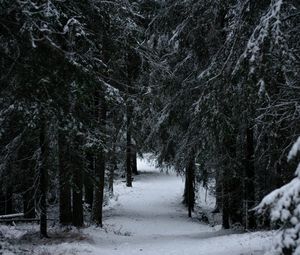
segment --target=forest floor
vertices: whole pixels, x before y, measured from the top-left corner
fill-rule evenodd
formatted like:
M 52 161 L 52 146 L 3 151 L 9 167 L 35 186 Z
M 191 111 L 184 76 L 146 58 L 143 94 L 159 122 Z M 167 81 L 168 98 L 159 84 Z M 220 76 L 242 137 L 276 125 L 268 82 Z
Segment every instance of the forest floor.
M 0 238 L 0 254 L 7 255 L 13 254 L 66 255 L 76 254 L 85 255 L 138 255 L 224 255 L 252 255 L 263 254 L 265 249 L 271 244 L 273 233 L 269 232 L 237 233 L 237 232 L 221 230 L 219 226 L 213 227 L 199 221 L 196 217 L 188 218 L 186 210 L 181 203 L 184 185 L 182 178 L 172 173 L 168 174 L 161 172 L 145 160 L 140 160 L 138 166 L 141 175 L 135 177 L 132 188 L 126 188 L 124 182 L 117 182 L 115 186 L 115 197 L 110 203 L 105 210 L 104 228 L 102 229 L 91 226 L 79 230 L 73 229 L 64 232 L 56 227 L 50 228 L 50 236 L 53 236 L 48 240 L 40 240 L 36 233 L 38 226 L 28 226 L 24 225 L 11 227 L 5 226 L 0 226 L 0 237 L 2 232 L 2 246 Z M 11 238 L 8 242 L 4 237 Z

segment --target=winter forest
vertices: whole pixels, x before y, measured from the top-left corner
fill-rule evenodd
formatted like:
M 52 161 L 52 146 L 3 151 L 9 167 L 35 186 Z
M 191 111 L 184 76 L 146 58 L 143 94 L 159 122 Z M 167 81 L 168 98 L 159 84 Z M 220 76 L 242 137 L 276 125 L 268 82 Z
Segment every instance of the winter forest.
M 121 254 L 176 255 L 300 255 L 300 0 L 294 0 L 9 0 L 0 0 L 0 255 L 43 255 L 115 255 Z

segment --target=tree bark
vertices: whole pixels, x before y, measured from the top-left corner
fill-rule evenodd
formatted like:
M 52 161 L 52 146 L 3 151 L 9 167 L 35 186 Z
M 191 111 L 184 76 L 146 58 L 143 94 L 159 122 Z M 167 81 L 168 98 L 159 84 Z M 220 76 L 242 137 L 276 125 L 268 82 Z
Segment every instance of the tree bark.
M 127 124 L 126 143 L 126 186 L 128 187 L 132 187 L 132 174 L 131 155 L 131 116 L 131 110 L 129 105 L 127 105 Z M 129 104 L 128 102 L 127 104 Z
M 101 228 L 103 224 L 102 219 L 102 215 L 104 196 L 105 173 L 105 154 L 104 149 L 101 149 L 98 154 L 96 158 L 95 170 L 96 184 L 94 197 L 93 208 L 93 221 L 98 225 L 99 225 Z M 99 123 L 102 128 L 103 133 L 105 134 L 106 128 L 106 115 L 107 109 L 106 102 L 104 96 L 100 97 L 101 102 L 101 106 L 99 110 Z M 105 138 L 103 138 L 104 144 L 105 142 Z
M 31 178 L 28 180 L 27 181 L 26 190 L 23 196 L 23 208 L 24 218 L 31 219 L 32 219 L 36 217 L 35 208 L 35 206 L 34 191 L 33 182 Z
M 139 174 L 137 168 L 137 154 L 136 145 L 132 145 L 132 162 L 131 160 L 132 166 L 132 172 L 134 175 L 138 175 Z
M 39 171 L 39 175 L 40 181 L 39 180 L 40 198 L 40 233 L 41 237 L 48 237 L 47 232 L 47 196 L 48 182 L 47 159 L 48 154 L 47 150 L 48 150 L 46 134 L 46 126 L 44 116 L 42 116 L 41 121 L 39 141 L 40 141 L 41 161 L 41 163 Z
M 88 165 L 88 171 L 84 173 L 84 188 L 85 194 L 84 192 L 85 197 L 85 201 L 92 209 L 93 199 L 93 193 L 94 191 L 93 186 L 94 188 L 93 182 L 91 178 L 94 174 L 94 157 L 90 154 L 87 155 Z
M 0 189 L 1 194 L 0 192 L 0 215 L 4 215 L 5 213 L 5 196 Z
M 34 196 L 34 192 L 31 191 L 33 190 L 30 190 L 26 191 L 23 197 L 23 204 L 24 212 L 23 210 L 24 216 L 24 218 L 31 219 L 35 218 L 36 217 L 35 210 Z
M 64 225 L 68 225 L 71 224 L 72 220 L 71 195 L 71 190 L 70 179 L 71 175 L 70 170 L 70 161 L 67 140 L 65 136 L 61 130 L 59 130 L 58 133 L 59 158 L 59 216 L 60 224 Z
M 216 182 L 216 193 L 215 195 L 216 199 L 216 203 L 215 207 L 213 211 L 213 213 L 219 213 L 222 207 L 222 183 L 220 179 L 220 176 L 219 169 L 216 174 L 215 180 Z
M 33 168 L 30 163 L 31 161 L 27 158 L 22 161 L 21 167 L 24 174 L 23 179 L 24 177 L 24 188 L 25 192 L 23 194 L 23 208 L 24 218 L 31 218 L 31 219 L 36 217 L 35 210 L 34 184 L 35 172 L 34 174 Z M 22 152 L 22 155 L 24 155 L 27 157 L 29 157 L 25 150 L 26 149 L 28 150 L 27 145 Z
M 104 196 L 105 175 L 106 161 L 105 152 L 104 147 L 105 149 L 106 140 L 105 136 L 107 131 L 106 130 L 107 106 L 105 98 L 104 90 L 102 88 L 96 92 L 95 99 L 95 113 L 98 120 L 98 124 L 100 129 L 104 135 L 102 140 L 103 144 L 101 148 L 95 158 L 95 174 L 96 184 L 94 188 L 94 196 L 92 218 L 93 220 L 98 226 L 103 227 L 103 222 L 102 216 Z M 110 16 L 103 12 L 103 45 L 103 58 L 104 62 L 108 62 L 111 54 L 110 50 L 111 42 L 109 32 L 110 34 Z M 104 71 L 108 74 L 108 68 Z
M 247 206 L 246 207 L 246 211 L 247 209 L 246 215 L 248 216 L 246 220 L 246 228 L 251 229 L 255 229 L 256 227 L 256 222 L 255 217 L 253 212 L 249 212 L 249 210 L 253 208 L 255 205 L 255 177 L 254 156 L 254 140 L 253 129 L 247 128 L 246 133 L 246 154 L 245 179 L 245 198 Z
M 74 182 L 72 191 L 73 199 L 73 217 L 72 222 L 75 227 L 82 227 L 83 225 L 83 203 L 82 205 L 83 193 L 82 191 L 83 187 L 83 178 L 81 168 L 81 164 L 75 161 L 74 168 L 73 180 Z
M 5 214 L 12 214 L 14 212 L 13 205 L 13 187 L 10 185 L 9 185 L 6 190 L 5 195 Z
M 115 148 L 115 144 L 113 147 L 112 154 L 113 152 L 112 159 L 112 165 L 110 169 L 109 176 L 108 185 L 109 193 L 110 197 L 113 197 L 113 193 L 114 189 L 113 191 L 114 177 L 115 171 L 117 168 L 117 162 Z
M 227 177 L 225 175 L 224 170 L 222 170 L 223 172 L 223 176 L 222 193 L 222 226 L 224 229 L 228 229 L 230 228 L 229 215 L 229 190 Z
M 186 206 L 188 206 L 188 175 L 186 170 L 185 177 L 185 185 L 184 190 L 183 199 L 182 203 Z
M 195 198 L 195 189 L 194 185 L 195 181 L 195 172 L 194 174 L 195 168 L 195 164 L 193 156 L 189 161 L 186 169 L 187 181 L 188 185 L 187 186 L 187 192 L 188 204 L 187 202 L 188 210 L 188 216 L 191 217 L 192 217 L 192 211 L 194 210 Z

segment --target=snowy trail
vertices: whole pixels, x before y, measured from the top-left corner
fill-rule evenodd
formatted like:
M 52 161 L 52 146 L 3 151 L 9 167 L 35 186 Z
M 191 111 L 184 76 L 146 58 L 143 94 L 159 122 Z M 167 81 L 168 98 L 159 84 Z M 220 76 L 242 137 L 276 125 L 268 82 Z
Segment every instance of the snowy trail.
M 91 230 L 90 227 L 87 231 L 93 240 L 86 249 L 80 251 L 80 255 L 85 251 L 89 254 L 115 255 L 144 254 L 154 255 L 158 254 L 163 255 L 183 255 L 187 254 L 191 255 L 224 254 L 228 255 L 253 254 L 262 254 L 266 243 L 270 242 L 270 238 L 268 234 L 261 232 L 249 234 L 230 234 L 230 232 L 220 231 L 200 222 L 196 219 L 188 219 L 186 210 L 181 203 L 184 186 L 182 178 L 177 176 L 173 173 L 168 175 L 159 171 L 144 160 L 138 162 L 138 168 L 141 174 L 134 179 L 133 188 L 127 188 L 124 183 L 117 184 L 115 188 L 115 192 L 117 199 L 105 213 L 105 220 L 104 222 L 107 233 L 103 234 L 103 232 L 96 229 Z
M 133 239 L 142 237 L 153 238 L 172 237 L 176 236 L 197 234 L 204 231 L 214 231 L 210 226 L 199 224 L 198 220 L 188 219 L 186 210 L 181 204 L 183 189 L 183 183 L 180 177 L 173 174 L 169 174 L 161 173 L 153 167 L 149 167 L 145 169 L 146 164 L 139 164 L 139 168 L 142 173 L 135 178 L 134 186 L 132 189 L 121 186 L 117 187 L 118 200 L 112 211 L 112 215 L 104 223 L 110 225 L 121 226 L 124 231 L 131 233 Z M 128 191 L 124 193 L 124 188 Z
M 115 198 L 105 210 L 104 215 L 104 229 L 89 227 L 79 231 L 84 238 L 77 240 L 72 240 L 61 243 L 46 244 L 38 248 L 34 254 L 95 255 L 254 255 L 263 254 L 263 250 L 270 245 L 272 236 L 267 232 L 262 232 L 238 234 L 213 228 L 193 218 L 188 218 L 186 210 L 181 203 L 184 186 L 182 178 L 173 174 L 162 173 L 143 159 L 138 161 L 138 168 L 141 174 L 134 179 L 133 188 L 127 188 L 123 182 L 115 183 Z

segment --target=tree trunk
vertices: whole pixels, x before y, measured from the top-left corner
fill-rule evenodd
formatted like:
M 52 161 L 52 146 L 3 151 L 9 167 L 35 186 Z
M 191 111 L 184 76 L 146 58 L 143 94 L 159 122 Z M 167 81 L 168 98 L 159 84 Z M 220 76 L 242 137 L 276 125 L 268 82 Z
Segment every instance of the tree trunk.
M 102 148 L 96 158 L 95 167 L 95 172 L 96 182 L 94 198 L 93 207 L 93 221 L 102 228 L 103 223 L 102 222 L 102 213 L 104 197 L 105 172 L 105 153 L 103 149 Z M 101 99 L 101 106 L 99 110 L 99 123 L 101 127 L 104 134 L 106 133 L 106 116 L 107 108 L 104 96 L 101 96 L 100 101 Z M 103 138 L 104 142 L 105 138 Z
M 35 218 L 36 216 L 35 212 L 35 208 L 34 193 L 32 189 L 31 189 L 27 191 L 26 191 L 23 196 L 23 206 L 24 212 L 23 210 L 24 216 L 24 218 L 31 219 Z
M 192 217 L 192 211 L 194 210 L 195 198 L 195 189 L 194 185 L 195 181 L 195 172 L 194 174 L 195 168 L 195 164 L 193 156 L 189 161 L 188 165 L 186 169 L 187 181 L 188 185 L 187 186 L 187 192 L 188 204 L 187 202 L 188 210 L 188 216 L 191 217 Z
M 243 225 L 243 184 L 242 186 L 243 180 L 239 177 L 243 174 L 238 172 L 234 172 L 230 177 L 228 185 L 229 197 L 229 212 L 230 224 L 233 225 Z
M 40 233 L 41 237 L 48 237 L 47 232 L 47 189 L 48 183 L 47 158 L 48 154 L 47 150 L 48 150 L 46 134 L 46 129 L 44 116 L 42 116 L 40 130 L 40 138 L 39 136 L 41 155 L 41 163 L 39 171 L 39 175 L 40 181 L 39 180 L 40 198 Z
M 94 174 L 94 162 L 95 162 L 94 158 L 92 154 L 88 154 L 86 158 L 87 158 L 88 164 L 88 171 L 86 172 L 84 172 L 84 191 L 85 203 L 86 203 L 92 208 L 93 201 L 93 197 L 94 187 L 92 178 L 91 178 Z
M 131 110 L 129 105 L 127 105 L 127 124 L 126 143 L 126 183 L 127 187 L 132 187 L 132 174 L 131 155 Z
M 255 205 L 255 177 L 254 156 L 254 144 L 253 129 L 247 128 L 246 135 L 246 154 L 245 179 L 245 189 L 246 211 L 247 209 L 246 216 L 247 214 L 246 222 L 246 228 L 251 229 L 255 229 L 256 225 L 256 222 L 255 217 L 253 212 L 249 212 L 249 210 L 253 208 Z
M 183 199 L 182 203 L 186 206 L 188 206 L 188 175 L 186 170 L 185 179 L 185 185 L 184 190 Z
M 83 225 L 83 206 L 82 202 L 83 196 L 82 190 L 83 186 L 83 178 L 81 168 L 81 164 L 79 163 L 75 165 L 74 166 L 73 182 L 74 181 L 72 192 L 73 198 L 73 218 L 72 222 L 75 227 L 82 227 Z
M 23 195 L 23 208 L 24 218 L 31 219 L 35 218 L 36 217 L 35 210 L 35 201 L 34 196 L 33 177 L 31 176 L 33 178 L 29 178 L 26 182 L 26 190 L 24 194 Z
M 65 136 L 61 130 L 59 130 L 58 138 L 59 154 L 59 216 L 60 224 L 64 225 L 68 225 L 71 224 L 72 220 L 71 197 L 71 192 L 70 179 L 71 175 L 70 170 L 70 157 L 68 149 L 67 141 Z
M 24 174 L 23 179 L 24 177 L 24 187 L 23 187 L 25 191 L 23 194 L 23 208 L 24 218 L 31 218 L 31 219 L 36 217 L 35 210 L 35 205 L 34 188 L 35 190 L 34 184 L 35 172 L 34 174 L 33 168 L 30 163 L 30 160 L 26 158 L 22 162 L 21 166 Z M 25 151 L 22 151 L 22 154 L 28 157 L 28 156 Z M 23 149 L 27 149 L 29 148 L 25 148 Z
M 5 213 L 5 196 L 0 189 L 0 215 L 4 215 Z
M 224 137 L 223 144 L 223 149 L 226 154 L 226 158 L 222 166 L 222 197 L 223 195 L 222 202 L 223 224 L 223 228 L 228 228 L 234 224 L 239 224 L 239 225 L 243 223 L 243 210 L 242 212 L 243 204 L 243 191 L 241 167 L 227 159 L 237 159 L 237 154 L 238 146 L 236 137 L 232 134 L 228 134 Z
M 113 197 L 113 191 L 114 177 L 115 171 L 117 168 L 117 162 L 115 148 L 115 144 L 113 147 L 112 154 L 113 152 L 112 159 L 112 165 L 110 169 L 109 176 L 109 180 L 107 181 L 109 181 L 108 185 L 109 193 L 110 197 Z
M 222 207 L 222 183 L 220 179 L 220 175 L 219 171 L 221 170 L 217 170 L 216 173 L 215 182 L 216 180 L 216 193 L 215 195 L 216 199 L 216 203 L 215 207 L 213 211 L 213 213 L 219 213 Z
M 104 148 L 105 148 L 106 140 L 105 136 L 107 132 L 106 127 L 107 107 L 104 93 L 103 88 L 95 92 L 95 113 L 98 120 L 98 124 L 100 129 L 104 135 L 102 141 L 103 141 L 103 145 L 99 151 L 95 158 L 95 175 L 96 183 L 94 189 L 94 196 L 92 218 L 93 220 L 98 226 L 103 227 L 102 217 L 104 194 L 105 176 L 106 160 Z M 105 63 L 109 61 L 111 53 L 109 50 L 111 44 L 109 32 L 110 32 L 110 16 L 104 13 L 103 13 L 105 21 L 103 25 L 103 60 Z M 108 68 L 104 71 L 108 74 Z
M 6 190 L 5 195 L 5 214 L 12 214 L 14 212 L 13 207 L 13 187 L 10 185 L 9 185 Z
M 132 172 L 134 175 L 138 175 L 139 174 L 137 168 L 137 154 L 136 145 L 132 145 L 132 156 L 131 160 L 132 158 L 131 164 L 132 162 Z
M 228 229 L 230 228 L 229 215 L 229 196 L 228 183 L 227 178 L 224 173 L 224 170 L 222 170 L 223 172 L 223 176 L 222 193 L 222 226 L 224 229 Z

